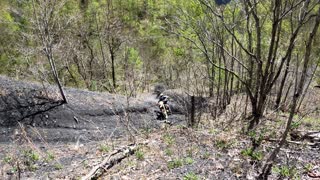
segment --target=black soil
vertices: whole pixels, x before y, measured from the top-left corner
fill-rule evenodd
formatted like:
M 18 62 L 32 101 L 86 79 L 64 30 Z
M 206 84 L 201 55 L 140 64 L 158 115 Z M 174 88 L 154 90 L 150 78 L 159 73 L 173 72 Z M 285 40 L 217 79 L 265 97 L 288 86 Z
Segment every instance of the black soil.
M 57 88 L 47 84 L 43 85 L 38 83 L 16 81 L 0 75 L 0 142 L 10 142 L 22 134 L 21 126 L 26 131 L 28 136 L 34 140 L 39 140 L 39 133 L 33 133 L 34 129 L 38 131 L 44 140 L 48 142 L 58 142 L 63 141 L 74 142 L 80 139 L 86 142 L 94 140 L 101 140 L 111 136 L 116 137 L 122 136 L 129 130 L 134 133 L 142 129 L 150 129 L 159 127 L 163 122 L 156 120 L 154 111 L 158 109 L 156 96 L 151 94 L 144 94 L 136 98 L 130 98 L 128 99 L 124 96 L 107 93 L 94 92 L 70 88 L 64 88 L 68 103 L 63 105 Z M 175 124 L 184 122 L 185 117 L 174 107 L 174 113 L 168 118 Z

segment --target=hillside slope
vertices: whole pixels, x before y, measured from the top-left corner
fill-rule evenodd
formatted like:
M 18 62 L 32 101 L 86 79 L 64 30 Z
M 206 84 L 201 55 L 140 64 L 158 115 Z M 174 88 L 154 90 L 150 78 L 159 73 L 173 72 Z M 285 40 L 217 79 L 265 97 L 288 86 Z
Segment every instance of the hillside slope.
M 38 133 L 33 133 L 35 127 L 47 142 L 67 141 L 75 141 L 80 138 L 84 141 L 100 140 L 106 137 L 123 135 L 128 129 L 134 133 L 143 128 L 145 129 L 159 127 L 161 122 L 157 121 L 154 112 L 157 108 L 156 104 L 157 100 L 155 96 L 151 94 L 143 94 L 136 98 L 132 98 L 128 99 L 124 96 L 106 93 L 94 92 L 70 88 L 65 88 L 66 96 L 68 100 L 68 104 L 61 104 L 57 88 L 49 85 L 43 85 L 36 83 L 16 81 L 0 75 L 0 142 L 7 142 L 17 138 L 22 133 L 20 127 L 23 126 L 30 136 L 35 140 L 39 139 Z M 175 123 L 182 123 L 185 117 L 178 112 L 170 117 L 170 120 Z

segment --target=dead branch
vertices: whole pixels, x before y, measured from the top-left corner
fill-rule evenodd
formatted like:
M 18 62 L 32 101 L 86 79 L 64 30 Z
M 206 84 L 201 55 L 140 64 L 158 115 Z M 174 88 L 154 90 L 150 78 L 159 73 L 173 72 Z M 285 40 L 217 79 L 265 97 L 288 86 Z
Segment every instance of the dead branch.
M 85 176 L 81 178 L 83 180 L 96 179 L 101 176 L 104 172 L 111 168 L 115 165 L 121 162 L 122 160 L 131 155 L 137 150 L 139 146 L 147 144 L 147 142 L 143 142 L 145 143 L 133 144 L 131 144 L 127 146 L 121 148 L 114 151 L 106 158 L 99 164 L 92 168 L 90 172 Z
M 303 142 L 298 141 L 294 141 L 286 140 L 286 143 L 294 144 L 299 145 L 303 145 L 316 146 L 317 144 L 318 143 Z M 274 142 L 280 142 L 280 140 L 278 139 L 264 139 L 265 141 Z

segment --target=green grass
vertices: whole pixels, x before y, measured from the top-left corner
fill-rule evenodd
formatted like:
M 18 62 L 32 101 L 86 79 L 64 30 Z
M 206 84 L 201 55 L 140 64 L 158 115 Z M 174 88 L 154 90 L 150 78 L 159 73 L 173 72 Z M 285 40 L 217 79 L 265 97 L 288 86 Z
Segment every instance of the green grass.
M 172 156 L 173 154 L 173 150 L 169 149 L 165 149 L 165 154 L 168 156 Z
M 8 164 L 12 163 L 13 159 L 11 156 L 6 155 L 3 160 L 4 162 Z
M 99 147 L 99 151 L 102 152 L 106 153 L 110 152 L 111 148 L 112 147 L 102 144 L 100 144 Z
M 24 151 L 24 156 L 29 160 L 30 160 L 34 162 L 40 160 L 40 155 L 36 152 L 32 150 L 28 150 Z
M 194 163 L 194 159 L 190 158 L 192 157 L 187 157 L 185 158 L 177 158 L 172 160 L 167 163 L 167 167 L 170 169 L 174 169 L 185 165 L 190 165 Z
M 209 159 L 211 155 L 210 153 L 206 151 L 202 156 L 203 159 Z
M 250 157 L 252 160 L 261 161 L 263 158 L 263 153 L 259 151 L 253 151 L 252 148 L 248 148 L 243 150 L 242 149 L 241 154 L 244 156 Z
M 284 165 L 286 166 L 274 166 L 272 169 L 273 172 L 280 175 L 282 177 L 288 178 L 292 179 L 293 177 L 297 176 L 297 169 L 295 167 L 291 167 Z
M 47 152 L 45 160 L 46 162 L 50 162 L 54 160 L 55 158 L 54 154 L 50 152 Z
M 178 158 L 173 160 L 172 160 L 167 163 L 167 167 L 170 169 L 173 169 L 183 166 L 183 160 Z
M 196 180 L 200 179 L 195 173 L 191 172 L 187 173 L 183 178 L 183 180 Z
M 63 169 L 63 165 L 59 163 L 55 163 L 57 164 L 54 164 L 54 168 L 57 170 L 59 170 Z
M 216 140 L 215 143 L 216 147 L 222 150 L 228 149 L 228 148 L 232 147 L 232 146 L 234 142 L 228 142 L 225 140 Z
M 175 143 L 175 139 L 172 135 L 168 134 L 166 134 L 163 136 L 163 140 L 165 143 L 166 144 L 169 146 L 174 144 Z
M 31 149 L 27 150 L 24 150 L 23 153 L 24 163 L 26 166 L 30 171 L 34 171 L 38 169 L 37 161 L 41 160 L 40 159 L 40 155 L 35 151 Z
M 187 165 L 193 164 L 194 160 L 190 157 L 186 157 L 184 160 L 184 163 Z
M 139 149 L 140 150 L 135 151 L 135 155 L 137 159 L 141 161 L 142 160 L 144 160 L 144 152 Z

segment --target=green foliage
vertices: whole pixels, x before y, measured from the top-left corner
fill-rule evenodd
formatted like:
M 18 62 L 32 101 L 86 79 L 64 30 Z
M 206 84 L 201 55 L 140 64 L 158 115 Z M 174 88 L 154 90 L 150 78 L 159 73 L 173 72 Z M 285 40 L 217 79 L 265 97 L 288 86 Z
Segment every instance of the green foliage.
M 248 148 L 246 149 L 241 151 L 241 154 L 244 156 L 250 157 L 252 160 L 261 161 L 263 158 L 263 153 L 259 151 L 253 151 L 253 150 L 252 148 Z
M 93 80 L 92 82 L 91 80 L 91 84 L 90 89 L 92 91 L 97 91 L 98 90 L 97 86 L 97 82 Z
M 40 160 L 40 155 L 35 151 L 31 149 L 29 150 L 27 150 L 23 151 L 24 161 L 24 163 L 30 171 L 34 171 L 39 167 L 35 164 Z
M 50 162 L 54 160 L 55 158 L 54 154 L 50 152 L 47 152 L 46 155 L 45 161 L 48 162 Z
M 228 142 L 227 140 L 219 139 L 221 140 L 216 140 L 215 143 L 216 146 L 220 149 L 224 150 L 230 148 L 233 144 L 233 142 Z
M 292 131 L 294 129 L 297 129 L 301 124 L 301 122 L 299 121 L 294 121 L 296 122 L 292 122 L 291 127 Z
M 106 153 L 110 152 L 111 148 L 112 147 L 102 144 L 100 144 L 99 147 L 99 151 L 105 153 Z
M 33 162 L 35 162 L 39 160 L 40 159 L 40 155 L 35 151 L 30 149 L 31 150 L 25 150 L 24 152 L 24 156 L 29 160 Z
M 200 179 L 196 174 L 192 172 L 188 172 L 183 178 L 183 180 L 196 180 Z
M 313 170 L 314 167 L 313 164 L 309 163 L 305 165 L 304 168 L 305 172 L 307 172 L 307 173 Z
M 143 64 L 143 63 L 139 55 L 139 54 L 138 50 L 137 50 L 133 48 L 129 48 L 128 53 L 129 54 L 128 57 L 129 64 L 133 66 L 133 67 L 137 69 L 141 69 L 141 68 Z
M 187 165 L 193 164 L 194 160 L 190 157 L 186 157 L 184 160 L 184 163 Z
M 165 149 L 165 154 L 168 156 L 172 156 L 173 154 L 173 150 L 172 150 L 168 148 L 169 149 Z
M 59 170 L 63 169 L 63 165 L 59 163 L 55 163 L 57 164 L 54 164 L 54 168 L 57 170 Z
M 167 167 L 170 169 L 173 169 L 183 166 L 183 159 L 181 159 L 177 158 L 177 159 L 172 160 L 167 163 Z
M 297 175 L 297 169 L 295 167 L 291 167 L 284 165 L 282 166 L 274 166 L 272 169 L 273 172 L 278 174 L 282 177 L 289 178 L 291 178 Z
M 18 159 L 15 157 L 11 155 L 8 155 L 8 154 L 4 157 L 3 162 L 9 165 L 11 169 L 10 168 L 10 172 L 14 174 L 15 173 L 18 171 L 17 164 L 18 162 L 19 164 L 19 159 Z
M 50 1 L 49 6 L 56 2 L 49 29 L 52 40 L 57 41 L 53 45 L 53 51 L 60 77 L 66 86 L 75 86 L 92 90 L 105 91 L 111 91 L 110 49 L 109 42 L 115 41 L 123 44 L 120 48 L 116 48 L 115 61 L 116 77 L 119 82 L 118 92 L 123 93 L 126 89 L 127 72 L 125 66 L 129 66 L 135 77 L 145 77 L 143 82 L 137 81 L 130 86 L 136 87 L 141 85 L 137 91 L 143 91 L 148 89 L 152 83 L 164 82 L 173 88 L 186 87 L 186 75 L 193 75 L 192 71 L 197 71 L 202 77 L 191 77 L 200 84 L 208 84 L 208 71 L 215 70 L 215 75 L 211 77 L 216 86 L 220 86 L 229 74 L 208 64 L 208 59 L 216 64 L 220 61 L 219 66 L 225 66 L 230 67 L 229 58 L 231 51 L 240 60 L 242 64 L 249 67 L 251 60 L 238 44 L 242 44 L 244 48 L 248 48 L 249 42 L 248 29 L 252 34 L 252 53 L 256 53 L 257 36 L 252 17 L 248 18 L 251 22 L 247 25 L 244 19 L 244 2 L 231 3 L 223 8 L 216 7 L 212 0 L 209 7 L 198 1 L 174 0 L 132 0 L 128 1 L 118 0 L 94 0 L 81 4 L 84 1 L 68 0 L 66 1 Z M 43 73 L 51 68 L 44 60 L 42 44 L 39 40 L 39 31 L 36 25 L 35 14 L 41 14 L 40 10 L 47 10 L 39 5 L 42 1 L 35 1 L 35 6 L 29 1 L 17 1 L 1 0 L 0 5 L 0 73 L 11 76 L 39 79 L 38 74 L 31 75 L 30 71 L 37 69 L 37 65 L 44 66 Z M 273 22 L 273 18 L 265 18 L 270 16 L 272 5 L 269 1 L 258 1 L 257 6 L 257 14 L 260 19 L 262 55 L 262 70 L 266 71 L 265 61 L 269 53 Z M 279 51 L 272 53 L 284 57 L 289 39 L 286 35 L 299 24 L 286 16 L 281 19 L 281 33 L 279 39 L 281 45 L 274 48 Z M 295 43 L 294 54 L 302 54 L 305 40 L 309 33 L 303 33 L 310 30 L 309 24 L 313 24 L 311 20 L 302 28 Z M 223 44 L 226 51 L 223 58 L 216 42 Z M 290 12 L 293 19 L 297 19 L 299 6 Z M 241 77 L 246 81 L 248 75 L 245 69 L 241 73 Z M 223 23 L 211 10 L 223 15 Z M 225 26 L 232 29 L 234 36 L 232 36 L 225 30 Z M 319 48 L 313 48 L 314 58 L 319 52 Z M 255 84 L 256 76 L 254 72 L 252 85 Z M 53 81 L 49 74 L 45 74 L 49 81 Z M 232 37 L 236 37 L 239 43 L 235 43 Z M 237 69 L 232 69 L 238 74 Z M 195 86 L 193 82 L 187 82 Z M 316 11 L 315 7 L 311 12 Z M 234 46 L 230 47 L 233 41 Z M 128 55 L 128 59 L 124 56 Z
M 264 138 L 267 131 L 267 129 L 262 129 L 258 134 L 257 132 L 253 130 L 249 131 L 248 135 L 251 139 L 253 142 L 259 146 L 262 142 Z
M 202 156 L 203 159 L 209 159 L 211 155 L 210 152 L 206 151 Z
M 87 160 L 84 160 L 82 163 L 82 165 L 86 168 L 90 167 L 90 166 Z
M 172 135 L 168 134 L 166 134 L 163 136 L 163 140 L 165 143 L 166 144 L 169 146 L 175 143 L 175 139 Z
M 173 47 L 173 52 L 175 56 L 180 57 L 178 56 L 184 57 L 186 54 L 185 50 L 183 48 L 175 47 L 174 49 Z
M 135 153 L 136 158 L 141 161 L 144 160 L 144 152 L 142 150 L 138 149 Z
M 6 155 L 3 160 L 5 163 L 10 164 L 12 163 L 13 159 L 11 156 Z
M 184 165 L 190 165 L 194 163 L 194 159 L 190 157 L 186 157 L 184 158 L 176 158 L 170 161 L 168 161 L 167 165 L 169 169 L 174 169 L 180 167 Z
M 218 133 L 218 130 L 214 128 L 211 128 L 209 131 L 210 134 L 214 135 Z

